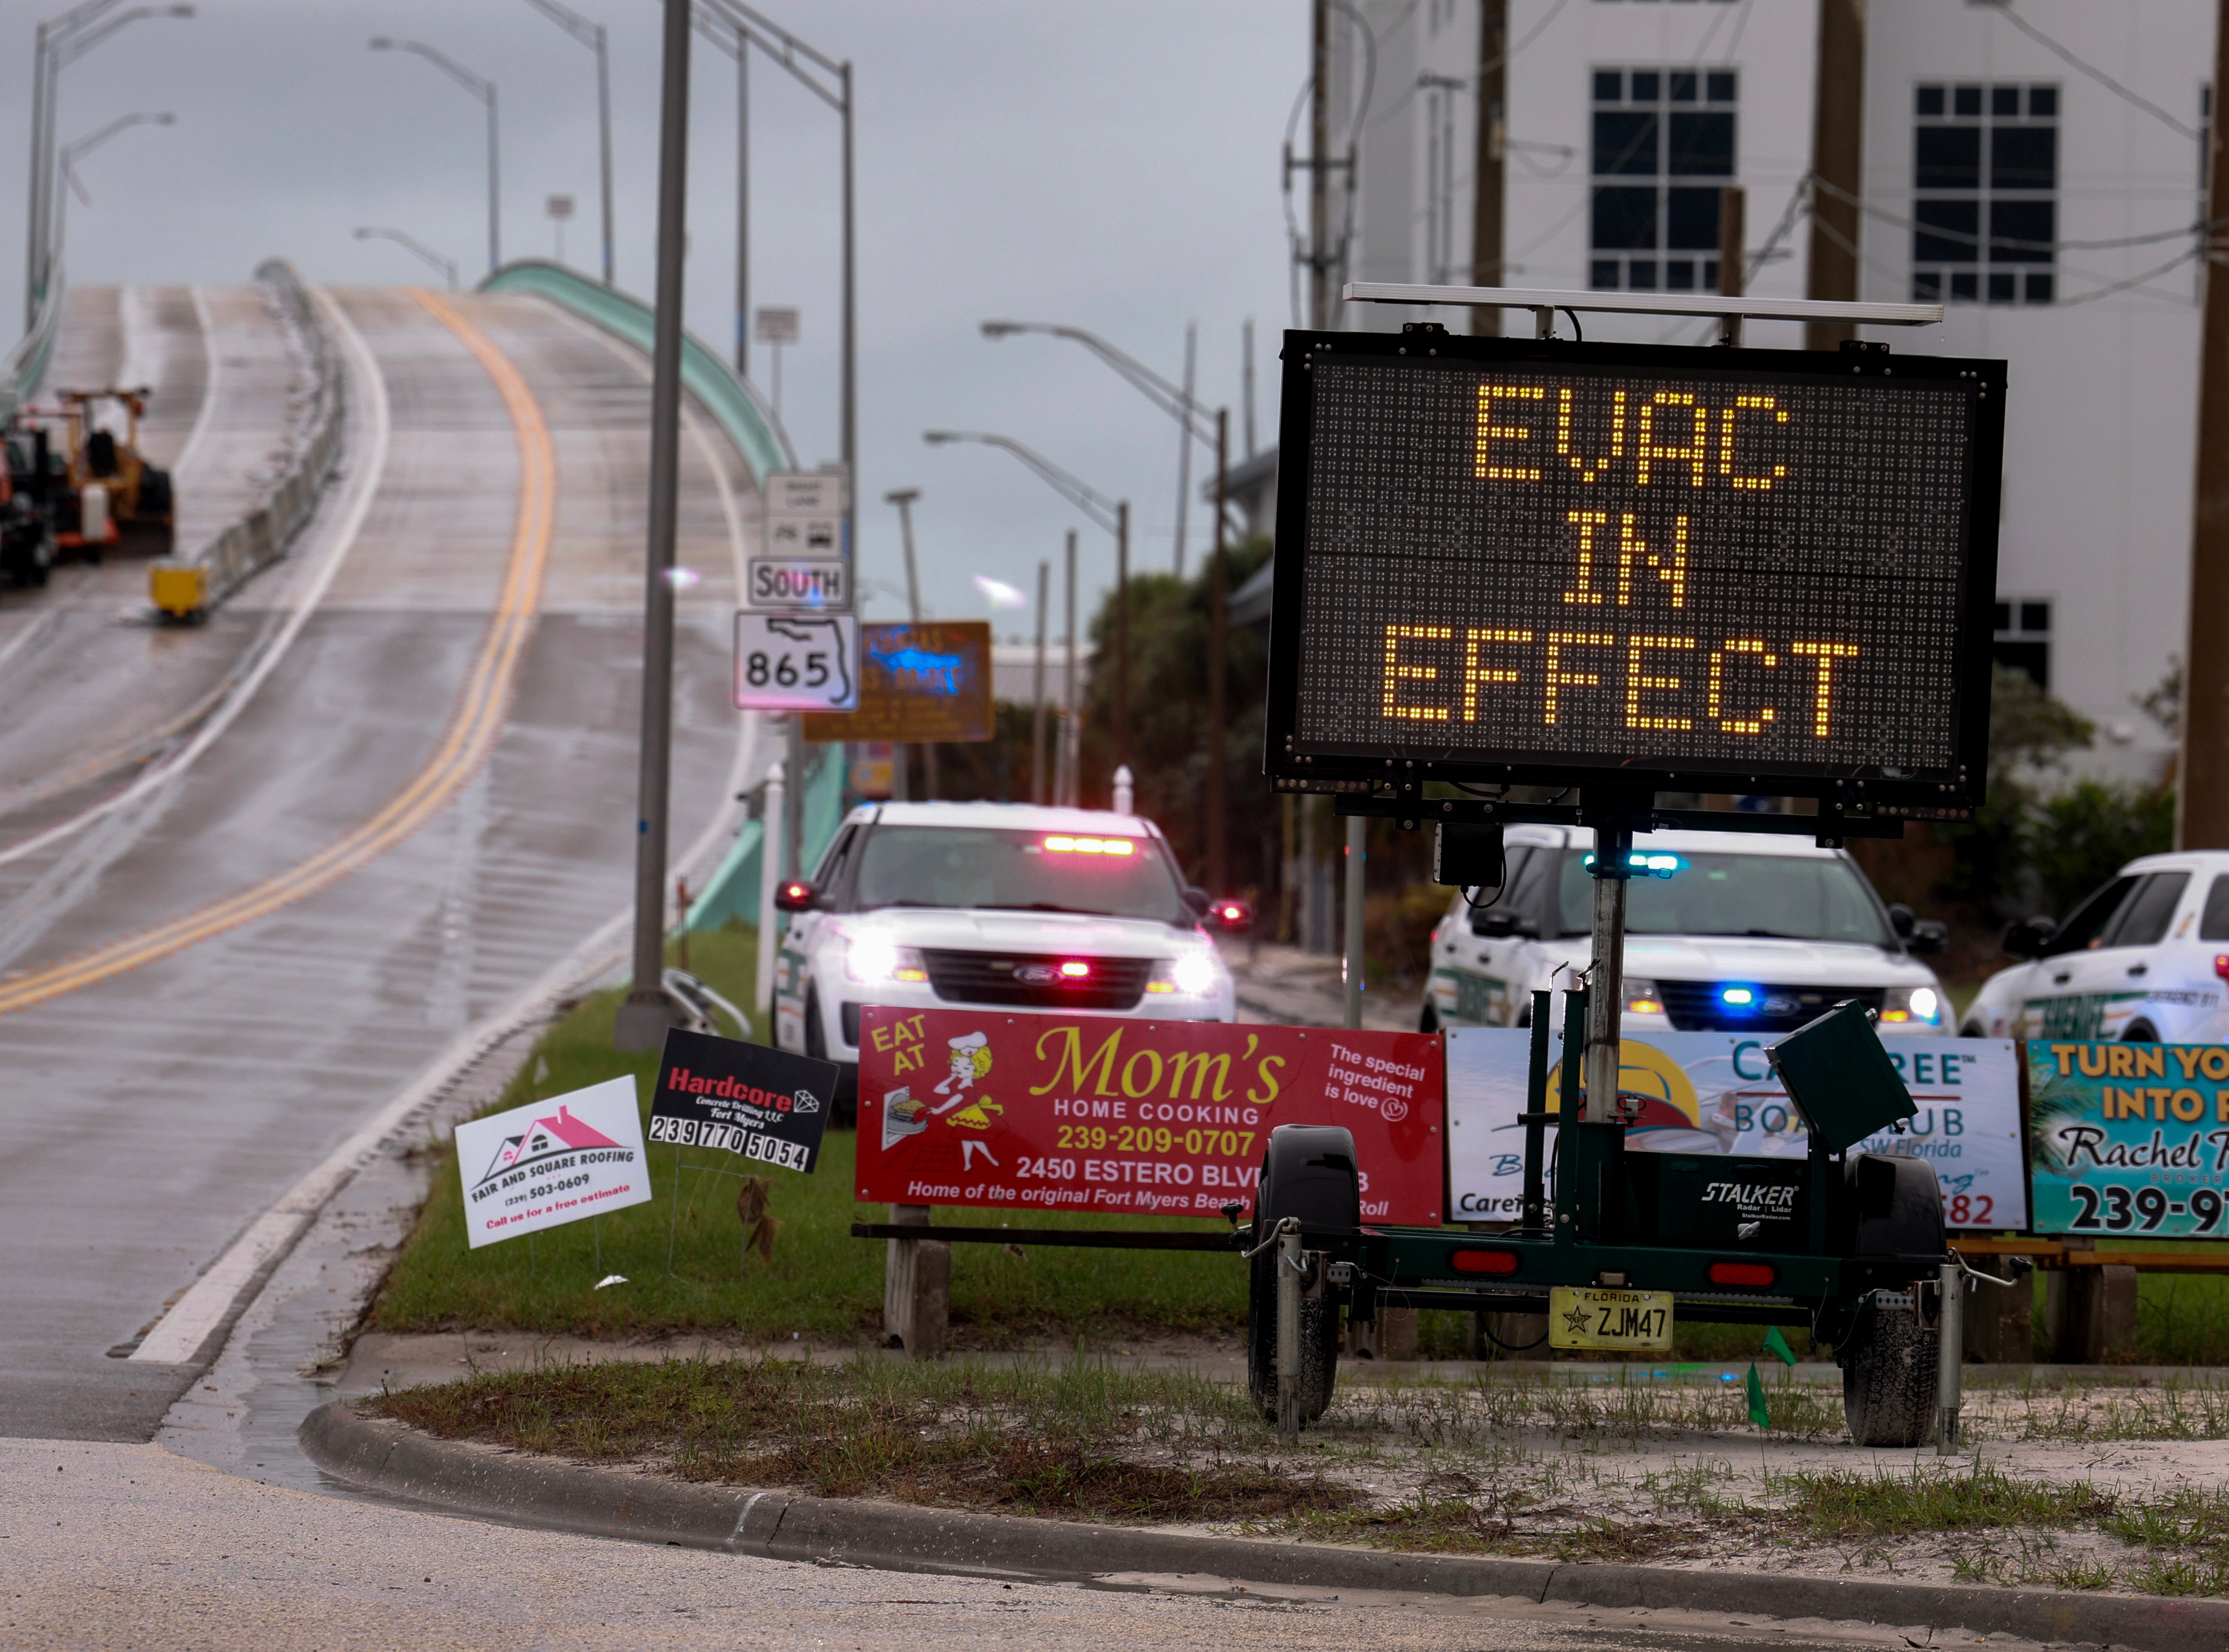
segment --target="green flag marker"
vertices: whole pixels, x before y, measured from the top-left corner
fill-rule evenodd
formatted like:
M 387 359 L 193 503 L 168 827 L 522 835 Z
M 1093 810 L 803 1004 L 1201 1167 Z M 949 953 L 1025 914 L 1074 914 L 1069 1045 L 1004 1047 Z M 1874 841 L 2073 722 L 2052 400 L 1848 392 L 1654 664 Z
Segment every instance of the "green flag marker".
M 1764 1340 L 1764 1350 L 1778 1356 L 1786 1366 L 1792 1367 L 1796 1364 L 1796 1360 L 1777 1326 L 1769 1327 Z
M 1753 1361 L 1749 1369 L 1746 1384 L 1749 1420 L 1759 1428 L 1770 1428 L 1770 1419 L 1764 1389 L 1756 1365 Z

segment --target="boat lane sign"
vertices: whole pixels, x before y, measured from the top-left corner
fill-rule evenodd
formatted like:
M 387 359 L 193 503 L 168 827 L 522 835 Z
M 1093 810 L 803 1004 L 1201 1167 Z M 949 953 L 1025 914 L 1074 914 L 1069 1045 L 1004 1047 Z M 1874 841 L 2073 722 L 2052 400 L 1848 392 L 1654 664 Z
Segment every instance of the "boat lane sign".
M 621 1077 L 592 1087 L 457 1125 L 455 1137 L 469 1244 L 473 1248 L 649 1200 L 652 1193 L 633 1078 Z
M 755 1162 L 809 1173 L 815 1168 L 838 1076 L 836 1064 L 757 1045 L 674 1029 L 667 1032 L 651 1116 L 650 1142 L 722 1149 Z
M 734 703 L 738 709 L 786 711 L 851 711 L 858 708 L 860 680 L 860 631 L 858 619 L 851 614 L 769 614 L 744 611 L 736 614 Z

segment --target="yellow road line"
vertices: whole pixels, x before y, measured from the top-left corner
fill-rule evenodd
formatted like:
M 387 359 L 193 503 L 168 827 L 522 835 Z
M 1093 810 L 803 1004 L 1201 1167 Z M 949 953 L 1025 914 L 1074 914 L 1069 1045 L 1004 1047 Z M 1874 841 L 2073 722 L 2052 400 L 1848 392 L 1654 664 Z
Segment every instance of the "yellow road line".
M 125 973 L 314 894 L 359 869 L 416 831 L 448 803 L 478 771 L 500 736 L 524 648 L 532 634 L 551 543 L 556 496 L 556 456 L 549 429 L 530 389 L 511 361 L 446 299 L 428 291 L 412 289 L 413 296 L 455 334 L 492 379 L 516 427 L 519 455 L 519 498 L 515 530 L 498 604 L 440 745 L 421 771 L 372 817 L 314 855 L 260 884 L 68 960 L 0 982 L 0 1014 L 19 1010 Z

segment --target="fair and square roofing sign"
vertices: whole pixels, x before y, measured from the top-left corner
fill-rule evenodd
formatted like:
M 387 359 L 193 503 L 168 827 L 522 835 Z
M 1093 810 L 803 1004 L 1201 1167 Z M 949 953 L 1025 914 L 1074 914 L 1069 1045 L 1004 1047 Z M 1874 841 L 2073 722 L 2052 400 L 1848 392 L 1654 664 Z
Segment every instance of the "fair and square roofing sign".
M 479 1246 L 650 1200 L 652 1192 L 633 1078 L 622 1077 L 583 1090 L 459 1124 L 455 1139 L 470 1245 Z

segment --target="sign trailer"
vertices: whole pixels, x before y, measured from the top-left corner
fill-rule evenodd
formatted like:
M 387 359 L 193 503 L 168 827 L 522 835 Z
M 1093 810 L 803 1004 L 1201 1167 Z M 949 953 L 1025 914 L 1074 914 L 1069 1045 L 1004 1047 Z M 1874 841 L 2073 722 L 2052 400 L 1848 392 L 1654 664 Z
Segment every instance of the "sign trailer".
M 1901 357 L 1873 344 L 1828 352 L 1590 344 L 1550 337 L 1558 310 L 1718 316 L 1731 345 L 1744 316 L 1912 325 L 1940 320 L 1940 308 L 1644 295 L 1353 286 L 1349 299 L 1532 309 L 1540 325 L 1530 340 L 1462 337 L 1426 322 L 1395 332 L 1287 333 L 1265 767 L 1279 790 L 1334 794 L 1339 812 L 1439 830 L 1438 881 L 1492 889 L 1503 880 L 1502 826 L 1528 820 L 1593 829 L 1592 964 L 1555 1015 L 1552 993 L 1533 993 L 1513 1222 L 1493 1235 L 1370 1225 L 1331 1173 L 1361 1153 L 1322 1129 L 1273 1135 L 1250 1230 L 1249 1385 L 1285 1435 L 1329 1404 L 1337 1310 L 1368 1321 L 1380 1299 L 1544 1317 L 1554 1347 L 1663 1348 L 1677 1319 L 1804 1326 L 1837 1350 L 1853 1437 L 1864 1445 L 1917 1444 L 1938 1415 L 1919 1339 L 1958 1342 L 1941 1188 L 1928 1159 L 1860 1150 L 1920 1111 L 1859 1006 L 1843 1005 L 1763 1052 L 1802 1121 L 1802 1156 L 1728 1150 L 1700 1129 L 1673 1129 L 1649 1084 L 1630 1086 L 1621 1055 L 1627 881 L 1670 871 L 1633 850 L 1635 834 L 1659 827 L 1802 832 L 1837 848 L 1851 835 L 1900 836 L 1906 819 L 1964 820 L 1983 799 L 2005 378 L 2002 362 Z M 1768 815 L 1658 807 L 1658 791 L 1768 794 L 1816 799 L 1815 814 Z M 1551 1094 L 1550 1027 L 1560 1018 L 1566 1051 Z M 1518 786 L 1558 787 L 1553 804 L 1513 802 Z M 1956 1385 L 1941 1414 L 1955 1442 Z

